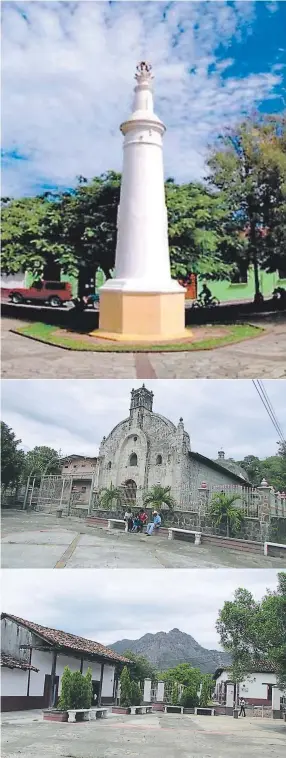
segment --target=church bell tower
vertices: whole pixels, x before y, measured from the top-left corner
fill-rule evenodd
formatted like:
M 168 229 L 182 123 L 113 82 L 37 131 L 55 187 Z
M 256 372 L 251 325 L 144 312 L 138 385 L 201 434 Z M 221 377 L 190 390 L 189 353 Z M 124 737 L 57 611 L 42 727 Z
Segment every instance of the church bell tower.
M 131 397 L 130 414 L 132 417 L 134 410 L 142 410 L 144 409 L 152 413 L 153 405 L 153 396 L 154 398 L 153 392 L 149 391 L 143 383 L 141 388 L 134 390 L 133 388 L 131 392 Z

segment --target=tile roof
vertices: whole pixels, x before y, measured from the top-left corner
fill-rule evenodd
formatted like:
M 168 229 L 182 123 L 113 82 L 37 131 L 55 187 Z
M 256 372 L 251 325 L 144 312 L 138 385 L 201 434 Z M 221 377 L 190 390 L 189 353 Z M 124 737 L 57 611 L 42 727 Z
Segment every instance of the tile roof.
M 0 659 L 1 667 L 6 667 L 12 669 L 16 668 L 24 670 L 31 670 L 37 672 L 40 670 L 33 666 L 28 662 L 21 660 L 19 660 L 10 655 L 2 653 Z
M 1 617 L 11 619 L 21 626 L 38 635 L 46 642 L 57 646 L 67 648 L 88 655 L 96 655 L 117 662 L 131 664 L 128 659 L 118 654 L 101 644 L 63 631 L 46 627 L 10 614 L 2 613 Z

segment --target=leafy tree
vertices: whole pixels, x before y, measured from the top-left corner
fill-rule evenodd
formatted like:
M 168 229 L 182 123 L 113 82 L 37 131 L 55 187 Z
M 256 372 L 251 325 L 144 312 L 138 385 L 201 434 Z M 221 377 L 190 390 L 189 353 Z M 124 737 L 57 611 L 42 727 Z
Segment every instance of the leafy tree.
M 26 479 L 31 473 L 43 475 L 46 470 L 48 474 L 59 474 L 61 469 L 60 462 L 60 455 L 58 451 L 47 446 L 35 446 L 35 448 L 25 454 L 25 462 L 24 475 Z
M 211 699 L 212 693 L 214 688 L 214 684 L 212 676 L 209 674 L 205 674 L 202 678 L 201 689 L 200 694 L 199 703 L 201 707 L 207 707 Z
M 171 704 L 175 706 L 178 705 L 179 705 L 180 698 L 179 693 L 179 687 L 177 682 L 174 682 L 171 693 Z
M 192 183 L 179 185 L 169 179 L 165 184 L 168 215 L 168 224 L 171 266 L 173 277 L 184 279 L 190 272 L 215 279 L 229 278 L 234 267 L 230 260 L 225 260 L 233 239 L 228 233 L 229 211 L 227 205 L 223 202 L 222 193 L 211 191 L 204 185 L 197 183 Z
M 233 214 L 233 225 L 237 231 L 241 231 L 241 240 L 245 242 L 236 259 L 254 265 L 255 297 L 260 298 L 259 266 L 272 270 L 285 267 L 286 201 L 286 157 L 285 118 L 276 116 L 248 118 L 234 130 L 230 130 L 220 138 L 218 148 L 213 151 L 208 162 L 210 172 L 208 177 L 210 184 L 223 192 L 223 196 Z
M 109 488 L 103 488 L 99 494 L 100 504 L 101 507 L 107 509 L 112 509 L 115 502 L 115 507 L 122 506 L 124 499 L 124 494 L 122 488 L 118 487 L 115 487 L 111 484 Z
M 186 663 L 182 663 L 173 668 L 159 674 L 158 678 L 163 681 L 177 683 L 182 684 L 186 687 L 194 687 L 197 693 L 201 682 L 202 675 L 200 670 L 191 666 L 190 664 Z
M 130 675 L 127 666 L 125 666 L 122 671 L 120 678 L 120 704 L 124 707 L 130 707 L 132 704 L 132 685 Z
M 250 455 L 245 457 L 243 461 L 238 462 L 246 472 L 253 486 L 259 486 L 263 478 L 265 478 L 269 485 L 273 487 L 276 491 L 286 491 L 286 453 L 283 445 L 281 444 L 276 455 L 267 457 L 264 459 L 259 459 L 258 457 Z
M 19 445 L 21 444 L 21 440 L 17 440 L 13 431 L 5 422 L 1 422 L 1 480 L 4 491 L 10 486 L 16 485 L 19 481 L 23 472 L 25 455 L 23 450 L 19 449 Z
M 176 508 L 176 502 L 171 493 L 171 487 L 163 487 L 159 485 L 154 485 L 151 489 L 147 491 L 144 497 L 144 505 L 147 507 L 151 507 L 159 511 L 161 510 L 163 506 L 167 506 L 168 509 L 172 511 Z
M 71 672 L 68 666 L 65 666 L 61 683 L 61 694 L 58 703 L 57 708 L 61 710 L 76 709 L 88 709 L 91 707 L 92 699 L 92 672 L 89 668 L 85 676 L 79 671 Z
M 63 271 L 67 271 L 71 274 L 75 274 L 75 267 L 67 264 L 69 249 L 63 237 L 63 227 L 61 215 L 62 206 L 58 196 L 52 201 L 45 195 L 38 197 L 18 199 L 7 199 L 2 206 L 2 252 L 1 269 L 3 273 L 11 274 L 22 270 L 31 272 L 37 280 L 43 276 L 45 266 L 55 262 L 61 266 Z
M 132 680 L 138 682 L 142 682 L 146 679 L 150 678 L 151 679 L 155 679 L 156 670 L 154 666 L 144 656 L 136 654 L 128 650 L 124 652 L 124 657 L 129 659 L 133 664 L 130 670 L 130 676 Z
M 209 509 L 209 513 L 212 523 L 226 533 L 226 537 L 234 537 L 239 531 L 244 519 L 243 514 L 240 508 L 234 506 L 235 501 L 237 501 L 238 497 L 237 495 L 230 496 L 223 493 L 216 493 L 212 498 Z
M 226 601 L 220 611 L 216 626 L 223 648 L 230 652 L 232 657 L 231 676 L 235 682 L 240 682 L 248 674 L 255 669 L 255 662 L 266 660 L 273 663 L 277 675 L 278 683 L 282 690 L 286 688 L 286 573 L 280 572 L 278 576 L 278 586 L 275 592 L 268 591 L 260 603 L 255 601 L 252 594 L 246 589 L 240 588 L 235 591 L 233 601 Z
M 141 690 L 139 684 L 135 681 L 131 681 L 131 704 L 137 706 L 141 705 L 143 699 Z

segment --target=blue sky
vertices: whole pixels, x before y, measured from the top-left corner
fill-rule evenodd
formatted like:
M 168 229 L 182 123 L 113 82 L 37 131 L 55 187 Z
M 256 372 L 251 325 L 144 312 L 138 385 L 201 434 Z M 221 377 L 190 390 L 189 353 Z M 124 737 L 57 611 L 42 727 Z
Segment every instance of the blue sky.
M 285 72 L 286 60 L 285 51 L 286 3 L 272 1 L 202 2 L 144 2 L 83 0 L 79 2 L 31 0 L 27 2 L 3 2 L 2 105 L 2 194 L 12 196 L 35 194 L 49 188 L 61 188 L 74 185 L 76 176 L 80 174 L 90 177 L 110 169 L 121 170 L 122 140 L 118 125 L 130 113 L 135 67 L 140 59 L 150 59 L 154 69 L 155 109 L 168 126 L 165 141 L 165 174 L 181 181 L 200 179 L 205 175 L 205 159 L 208 146 L 223 126 L 233 124 L 255 109 L 268 112 L 283 110 L 286 102 Z

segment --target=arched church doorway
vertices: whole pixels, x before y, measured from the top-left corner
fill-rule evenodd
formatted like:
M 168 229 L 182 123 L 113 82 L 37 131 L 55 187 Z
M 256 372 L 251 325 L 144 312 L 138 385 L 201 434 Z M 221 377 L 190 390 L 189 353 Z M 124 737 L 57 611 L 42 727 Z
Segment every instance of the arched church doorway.
M 124 495 L 125 503 L 129 505 L 134 504 L 136 503 L 137 487 L 136 482 L 133 480 L 129 479 L 122 485 L 124 490 Z

